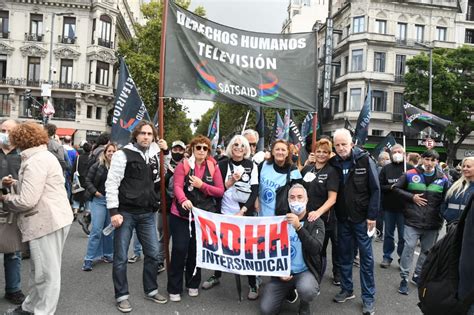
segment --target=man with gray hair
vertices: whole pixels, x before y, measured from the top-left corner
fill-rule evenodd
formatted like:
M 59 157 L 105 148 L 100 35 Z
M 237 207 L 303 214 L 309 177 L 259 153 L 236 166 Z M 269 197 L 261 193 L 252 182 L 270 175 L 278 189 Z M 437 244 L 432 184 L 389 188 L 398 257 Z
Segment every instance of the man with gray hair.
M 324 239 L 324 223 L 320 218 L 311 222 L 307 221 L 307 214 L 306 207 L 308 200 L 307 192 L 303 185 L 299 184 L 295 184 L 290 189 L 288 193 L 288 201 L 291 212 L 286 215 L 291 248 L 291 274 L 287 277 L 273 277 L 267 285 L 259 307 L 262 314 L 278 314 L 282 304 L 290 292 L 296 288 L 300 299 L 299 314 L 311 314 L 310 307 L 310 303 L 317 295 L 319 291 L 319 285 L 321 281 L 322 263 L 321 252 Z
M 256 151 L 259 139 L 259 133 L 252 129 L 247 129 L 241 134 L 248 140 L 251 150 L 251 157 L 253 157 L 256 153 L 258 151 Z
M 346 129 L 337 129 L 334 134 L 334 146 L 337 154 L 328 162 L 336 168 L 339 174 L 339 188 L 335 207 L 338 224 L 339 253 L 341 276 L 341 291 L 334 298 L 335 302 L 342 303 L 356 297 L 353 293 L 352 270 L 354 258 L 354 244 L 360 251 L 360 272 L 363 307 L 362 312 L 366 315 L 371 315 L 375 313 L 375 296 L 374 261 L 371 237 L 374 231 L 380 204 L 380 189 L 377 170 L 374 161 L 370 158 L 368 153 L 354 146 L 350 132 Z
M 379 176 L 380 185 L 382 194 L 382 207 L 384 210 L 384 217 L 385 229 L 383 245 L 383 259 L 380 265 L 381 268 L 387 268 L 391 265 L 392 259 L 392 254 L 395 249 L 395 241 L 394 236 L 395 228 L 397 228 L 398 241 L 397 244 L 397 253 L 400 261 L 404 246 L 404 219 L 403 212 L 404 204 L 402 199 L 397 195 L 393 189 L 393 185 L 397 182 L 404 172 L 404 168 L 405 152 L 403 146 L 396 144 L 391 148 L 390 155 L 391 163 L 388 164 L 382 167 Z M 407 163 L 407 171 L 414 167 Z

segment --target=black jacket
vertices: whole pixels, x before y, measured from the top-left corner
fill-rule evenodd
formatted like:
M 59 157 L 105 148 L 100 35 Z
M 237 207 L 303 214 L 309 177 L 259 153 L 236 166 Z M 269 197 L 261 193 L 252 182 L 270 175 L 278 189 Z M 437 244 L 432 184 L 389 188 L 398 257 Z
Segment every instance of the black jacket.
M 459 266 L 459 282 L 458 293 L 460 298 L 462 299 L 466 298 L 468 294 L 474 290 L 474 263 L 473 265 L 474 257 L 474 196 L 472 196 L 466 207 L 464 211 L 468 211 L 465 220 Z
M 319 284 L 322 279 L 322 258 L 321 253 L 324 240 L 325 230 L 323 221 L 319 218 L 315 221 L 311 222 L 307 221 L 307 214 L 303 219 L 304 223 L 303 227 L 297 232 L 298 237 L 302 244 L 303 254 L 303 258 L 305 263 L 309 270 L 314 276 Z
M 423 174 L 423 169 L 419 167 L 408 171 L 402 175 L 394 187 L 395 192 L 405 201 L 404 212 L 405 224 L 409 226 L 421 229 L 431 230 L 440 229 L 443 222 L 440 211 L 442 203 L 445 197 L 449 184 L 447 177 L 439 170 L 435 169 L 434 181 L 426 187 Z M 427 206 L 419 206 L 413 202 L 413 198 L 414 194 L 423 194 L 427 201 Z
M 98 161 L 92 165 L 87 174 L 85 182 L 86 187 L 89 196 L 95 196 L 95 194 L 98 190 L 104 197 L 105 195 L 105 183 L 107 178 L 108 170 L 104 165 L 100 165 L 100 161 Z
M 404 172 L 404 163 L 393 163 L 393 162 L 384 166 L 381 171 L 379 175 L 380 186 L 382 193 L 382 207 L 384 211 L 397 212 L 402 212 L 404 207 L 404 203 L 400 196 L 391 188 L 398 180 Z M 414 167 L 407 163 L 407 171 Z
M 343 160 L 337 155 L 330 159 L 329 163 L 337 169 L 340 177 L 340 183 L 335 207 L 337 219 L 341 221 L 348 220 L 355 223 L 360 223 L 367 219 L 376 220 L 380 205 L 380 187 L 376 165 L 367 152 L 357 148 L 353 148 L 351 153 L 350 162 L 350 167 L 346 182 L 344 181 L 343 168 Z

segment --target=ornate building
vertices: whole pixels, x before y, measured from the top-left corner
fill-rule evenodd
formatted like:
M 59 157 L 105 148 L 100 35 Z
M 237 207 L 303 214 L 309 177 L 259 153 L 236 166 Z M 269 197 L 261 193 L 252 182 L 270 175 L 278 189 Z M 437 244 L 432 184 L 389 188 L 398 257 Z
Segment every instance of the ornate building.
M 73 135 L 76 144 L 85 139 L 93 140 L 96 136 L 107 129 L 106 119 L 108 111 L 113 107 L 116 66 L 117 59 L 115 53 L 118 41 L 135 36 L 134 23 L 142 22 L 138 7 L 142 0 L 6 0 L 0 2 L 0 116 L 4 118 L 13 118 L 21 121 L 38 119 L 40 115 L 40 108 L 46 96 L 50 96 L 56 111 L 51 121 L 58 126 L 59 136 Z M 28 99 L 25 94 L 31 90 L 32 99 Z

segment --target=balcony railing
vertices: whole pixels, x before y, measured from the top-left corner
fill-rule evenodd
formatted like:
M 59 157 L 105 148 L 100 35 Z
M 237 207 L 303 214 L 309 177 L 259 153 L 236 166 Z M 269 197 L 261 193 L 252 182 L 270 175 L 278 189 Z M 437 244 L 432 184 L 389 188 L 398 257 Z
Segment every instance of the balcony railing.
M 40 80 L 27 80 L 26 83 L 27 86 L 34 87 L 39 87 L 41 84 Z
M 114 49 L 114 46 L 112 41 L 108 41 L 101 38 L 98 38 L 98 45 L 109 48 Z
M 11 32 L 0 32 L 0 38 L 7 39 L 9 38 L 9 33 Z
M 25 78 L 16 78 L 9 77 L 5 78 L 0 78 L 0 85 L 21 86 L 25 86 L 38 87 L 42 85 L 40 84 L 46 83 L 50 83 L 46 80 L 28 80 Z M 84 90 L 86 84 L 78 82 L 66 83 L 61 83 L 58 81 L 54 81 L 51 83 L 53 89 L 63 89 L 80 90 Z
M 63 36 L 59 35 L 58 38 L 58 42 L 65 44 L 74 44 L 76 43 L 77 37 L 73 37 Z
M 26 33 L 25 34 L 25 41 L 36 41 L 40 42 L 43 41 L 43 36 L 42 34 Z

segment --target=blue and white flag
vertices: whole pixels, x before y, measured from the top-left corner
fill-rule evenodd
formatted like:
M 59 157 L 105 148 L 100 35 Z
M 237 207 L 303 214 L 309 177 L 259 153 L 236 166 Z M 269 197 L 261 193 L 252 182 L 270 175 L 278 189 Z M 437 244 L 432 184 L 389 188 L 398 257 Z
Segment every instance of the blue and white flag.
M 310 112 L 309 111 L 302 123 L 301 130 L 301 134 L 303 138 L 305 138 L 310 134 L 312 133 L 313 118 L 313 114 Z
M 365 144 L 368 134 L 369 125 L 371 117 L 372 93 L 371 87 L 369 82 L 368 86 L 368 90 L 363 106 L 359 115 L 355 131 L 355 144 L 361 146 Z
M 292 112 L 290 108 L 286 108 L 288 109 L 285 109 L 285 113 L 283 121 L 284 127 L 283 139 L 287 140 L 288 142 L 289 138 L 289 134 L 290 124 Z
M 111 141 L 117 143 L 120 147 L 130 142 L 130 134 L 138 123 L 142 120 L 150 121 L 150 118 L 144 103 L 141 99 L 135 84 L 130 74 L 127 65 L 121 56 L 120 59 L 120 67 L 112 120 Z
M 272 142 L 274 142 L 276 140 L 284 139 L 284 124 L 282 119 L 278 111 L 276 111 L 275 118 L 275 120 L 273 128 L 273 133 L 272 131 L 273 137 Z
M 217 148 L 219 137 L 219 122 L 220 124 L 219 110 L 217 110 L 217 111 L 212 119 L 209 124 L 207 137 L 211 140 L 211 151 L 212 155 L 214 155 Z

